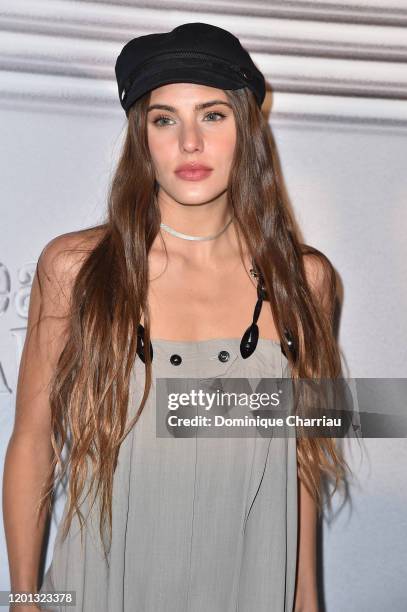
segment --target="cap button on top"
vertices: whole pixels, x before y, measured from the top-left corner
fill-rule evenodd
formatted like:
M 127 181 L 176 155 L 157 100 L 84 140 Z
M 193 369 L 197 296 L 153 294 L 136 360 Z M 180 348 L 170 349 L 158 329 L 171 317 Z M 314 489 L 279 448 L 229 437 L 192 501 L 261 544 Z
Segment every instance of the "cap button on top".
M 174 365 L 180 365 L 182 361 L 182 360 L 181 356 L 177 354 L 172 354 L 170 358 L 170 362 Z
M 228 361 L 230 357 L 230 353 L 228 351 L 224 350 L 223 350 L 218 353 L 218 358 L 221 362 L 225 362 Z

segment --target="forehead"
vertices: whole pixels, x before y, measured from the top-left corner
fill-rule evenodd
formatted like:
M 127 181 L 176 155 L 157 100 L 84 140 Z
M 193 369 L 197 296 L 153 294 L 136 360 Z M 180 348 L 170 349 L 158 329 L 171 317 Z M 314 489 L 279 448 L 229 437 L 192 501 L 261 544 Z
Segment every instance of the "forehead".
M 184 104 L 194 103 L 198 101 L 204 101 L 210 98 L 209 97 L 227 101 L 228 99 L 224 90 L 205 85 L 190 83 L 171 83 L 169 84 L 163 85 L 151 91 L 150 98 L 150 102 L 175 101 Z

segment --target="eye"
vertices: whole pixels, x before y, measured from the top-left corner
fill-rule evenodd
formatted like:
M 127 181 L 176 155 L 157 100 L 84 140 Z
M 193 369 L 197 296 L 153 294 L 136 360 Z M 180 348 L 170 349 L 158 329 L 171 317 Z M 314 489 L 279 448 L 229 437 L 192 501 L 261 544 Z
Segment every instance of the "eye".
M 159 115 L 154 121 L 153 119 L 153 124 L 156 125 L 158 125 L 160 128 L 162 125 L 166 125 L 168 124 L 163 124 L 159 122 L 164 121 L 171 118 L 168 117 L 163 115 Z
M 166 120 L 171 121 L 171 118 L 167 116 L 161 115 L 160 115 L 153 120 L 153 124 L 159 126 L 157 127 L 161 127 L 165 125 L 169 125 L 170 124 L 165 122 L 168 121 Z M 222 114 L 224 113 L 218 112 L 213 111 L 211 112 L 210 112 L 205 115 L 205 119 L 209 117 L 217 116 L 221 119 L 216 119 L 215 122 L 220 121 L 225 118 L 226 115 Z
M 225 116 L 223 113 L 219 112 L 211 111 L 213 112 L 208 113 L 206 116 L 206 117 L 211 116 L 217 115 L 217 116 L 221 117 L 220 121 L 221 120 L 226 117 Z

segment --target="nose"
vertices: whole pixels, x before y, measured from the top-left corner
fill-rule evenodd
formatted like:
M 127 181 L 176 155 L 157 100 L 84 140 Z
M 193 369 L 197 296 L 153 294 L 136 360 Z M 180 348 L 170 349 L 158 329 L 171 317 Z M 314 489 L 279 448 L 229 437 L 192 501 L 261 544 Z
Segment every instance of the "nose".
M 180 150 L 190 152 L 203 149 L 203 137 L 200 129 L 196 121 L 190 121 L 192 122 L 185 123 L 180 131 L 179 140 Z

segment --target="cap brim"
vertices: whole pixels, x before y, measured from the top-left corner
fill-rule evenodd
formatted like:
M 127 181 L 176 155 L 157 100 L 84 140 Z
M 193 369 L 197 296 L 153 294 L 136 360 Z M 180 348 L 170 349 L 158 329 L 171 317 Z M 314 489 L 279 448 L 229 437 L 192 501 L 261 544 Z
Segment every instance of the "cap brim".
M 195 65 L 193 68 L 185 67 L 168 68 L 164 71 L 158 72 L 152 75 L 145 76 L 142 78 L 136 78 L 122 103 L 127 115 L 130 108 L 136 100 L 146 93 L 166 84 L 177 83 L 195 83 L 221 89 L 238 89 L 247 86 L 247 83 L 232 74 L 221 74 L 210 70 L 206 70 L 201 66 L 198 71 Z

